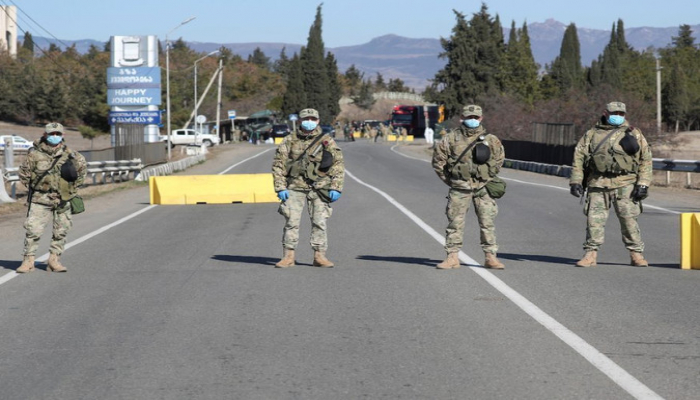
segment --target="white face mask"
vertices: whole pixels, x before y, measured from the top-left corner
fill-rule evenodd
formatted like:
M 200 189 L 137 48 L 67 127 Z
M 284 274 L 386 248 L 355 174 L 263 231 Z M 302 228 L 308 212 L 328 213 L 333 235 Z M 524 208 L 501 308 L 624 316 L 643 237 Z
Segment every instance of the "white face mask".
M 307 131 L 311 131 L 315 129 L 318 125 L 318 121 L 309 120 L 305 120 L 301 122 L 301 128 Z
M 477 119 L 468 119 L 463 121 L 464 125 L 472 129 L 476 128 L 480 125 L 480 121 Z

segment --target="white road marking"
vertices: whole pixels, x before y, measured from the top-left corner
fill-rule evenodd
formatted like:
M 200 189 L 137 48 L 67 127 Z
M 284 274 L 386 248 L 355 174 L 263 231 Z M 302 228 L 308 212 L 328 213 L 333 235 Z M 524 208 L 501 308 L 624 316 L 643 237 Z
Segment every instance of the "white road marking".
M 640 399 L 663 399 L 660 396 L 580 337 L 540 309 L 489 271 L 479 266 L 478 262 L 460 250 L 459 255 L 460 260 L 468 265 L 470 269 L 476 273 L 535 320 L 559 338 L 611 379 L 615 383 L 635 398 Z M 345 173 L 357 182 L 382 196 L 443 246 L 445 242 L 445 238 L 400 203 L 383 191 L 362 181 L 346 169 Z
M 503 180 L 521 183 L 527 185 L 545 187 L 558 190 L 569 191 L 569 187 L 563 187 L 551 185 L 537 183 L 515 179 L 502 177 Z M 645 202 L 643 207 L 677 215 L 682 214 L 679 212 L 657 206 L 650 205 Z M 397 154 L 407 158 L 424 162 L 431 163 L 431 161 L 420 158 L 414 157 L 404 154 L 400 152 L 395 149 L 399 145 L 395 145 L 391 147 L 391 151 Z
M 158 206 L 156 205 L 151 205 L 131 214 L 112 223 L 83 236 L 65 245 L 66 250 L 74 246 L 84 242 L 102 233 L 131 219 Z M 218 174 L 224 174 L 232 169 L 273 149 L 267 149 L 255 155 L 245 159 L 229 167 L 225 170 Z M 15 271 L 11 271 L 1 277 L 0 278 L 0 285 L 5 283 L 20 275 Z M 37 262 L 43 262 L 47 260 L 49 256 L 49 252 L 35 259 Z

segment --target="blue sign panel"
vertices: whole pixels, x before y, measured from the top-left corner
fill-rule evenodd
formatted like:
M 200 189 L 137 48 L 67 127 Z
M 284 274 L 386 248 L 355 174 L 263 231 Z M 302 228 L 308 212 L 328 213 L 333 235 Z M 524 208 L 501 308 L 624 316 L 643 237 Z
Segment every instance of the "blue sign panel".
M 161 115 L 160 111 L 113 111 L 109 113 L 109 124 L 112 125 L 120 123 L 129 124 L 161 124 Z
M 160 88 L 132 88 L 130 89 L 107 89 L 107 104 L 111 106 L 123 106 L 146 105 L 161 105 L 161 92 Z
M 109 89 L 136 88 L 160 88 L 161 78 L 161 73 L 160 68 L 156 67 L 119 68 L 113 67 L 109 67 L 107 70 L 107 84 Z

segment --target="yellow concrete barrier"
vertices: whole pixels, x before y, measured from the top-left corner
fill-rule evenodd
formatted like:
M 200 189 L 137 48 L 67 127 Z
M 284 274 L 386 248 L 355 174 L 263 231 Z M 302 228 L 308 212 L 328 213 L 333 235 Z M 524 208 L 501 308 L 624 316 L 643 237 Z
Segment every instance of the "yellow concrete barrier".
M 265 202 L 278 202 L 277 196 L 274 191 L 272 174 L 268 173 L 255 174 L 207 175 L 178 176 L 157 176 L 149 178 L 150 203 L 167 205 L 202 204 L 260 203 Z
M 390 135 L 387 135 L 387 141 L 391 142 L 396 141 L 403 141 L 403 140 L 400 136 L 392 134 L 388 134 Z M 412 135 L 407 135 L 405 141 L 410 142 L 414 141 L 414 136 Z
M 700 213 L 683 213 L 681 216 L 681 269 L 700 269 Z
M 356 138 L 360 138 L 361 136 L 361 132 L 356 131 L 354 132 L 353 133 L 353 137 Z
M 274 139 L 274 143 L 277 145 L 281 144 L 284 138 L 279 137 L 275 137 Z

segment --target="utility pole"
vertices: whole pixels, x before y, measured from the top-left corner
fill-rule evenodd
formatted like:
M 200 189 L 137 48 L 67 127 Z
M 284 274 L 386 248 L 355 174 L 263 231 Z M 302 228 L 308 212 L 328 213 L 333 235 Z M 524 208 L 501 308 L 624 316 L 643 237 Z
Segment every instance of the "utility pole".
M 223 61 L 221 57 L 219 60 L 219 65 L 218 74 L 219 72 L 218 81 L 218 90 L 217 101 L 216 124 L 216 129 L 217 135 L 221 138 L 220 122 L 221 106 L 221 97 L 222 82 L 223 68 L 222 63 Z M 221 142 L 223 143 L 223 139 Z
M 657 111 L 657 134 L 661 134 L 662 121 L 661 112 L 661 71 L 660 60 L 657 56 L 656 61 L 656 81 Z

